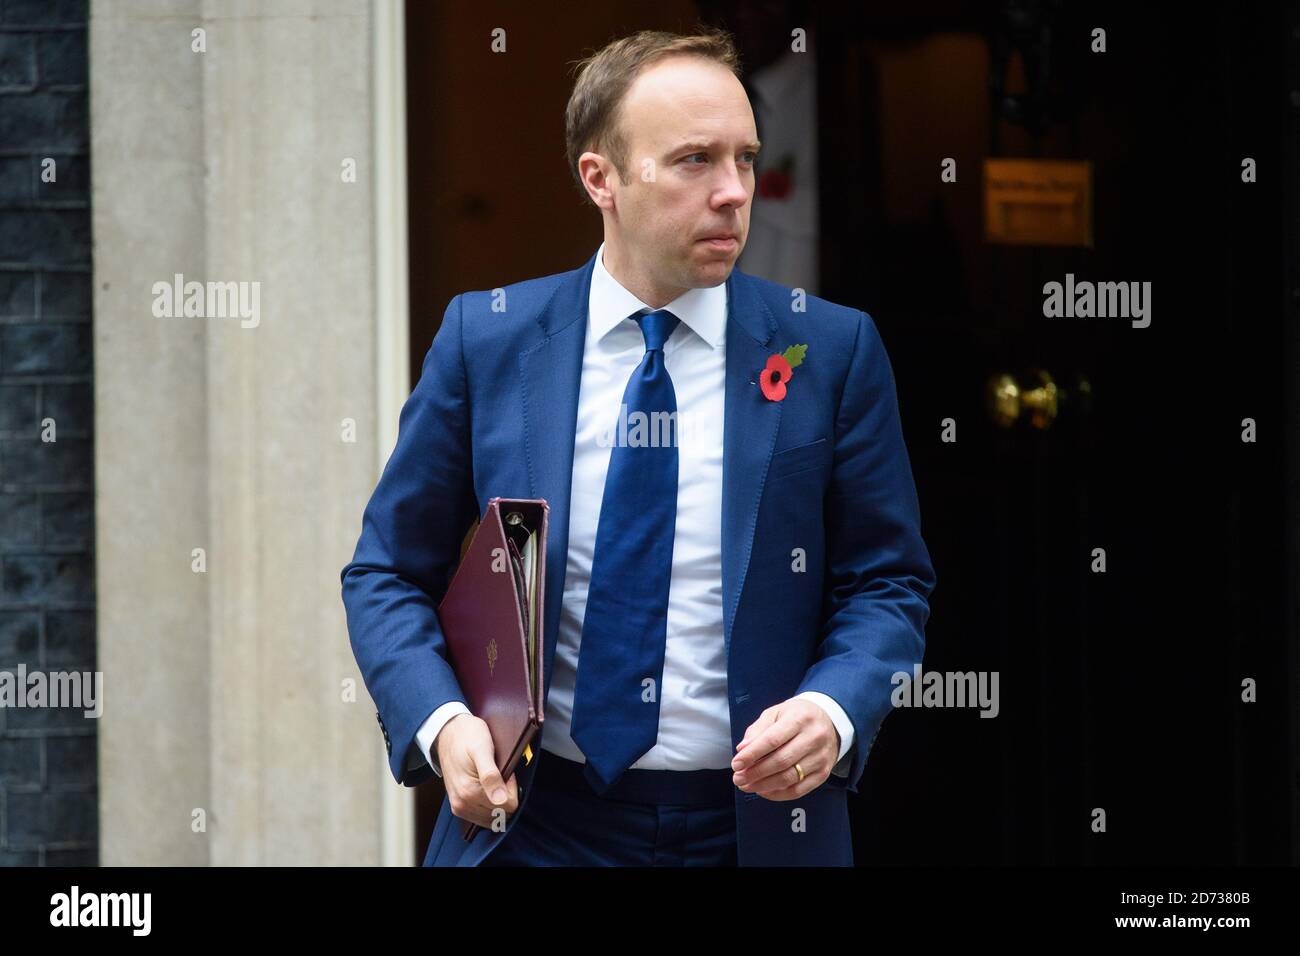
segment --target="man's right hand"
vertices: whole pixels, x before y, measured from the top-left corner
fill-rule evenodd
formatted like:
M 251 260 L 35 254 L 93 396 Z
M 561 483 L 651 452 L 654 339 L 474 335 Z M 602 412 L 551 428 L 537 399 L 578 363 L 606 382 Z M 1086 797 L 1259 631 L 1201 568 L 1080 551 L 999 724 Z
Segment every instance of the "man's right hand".
M 453 815 L 492 830 L 497 808 L 505 811 L 501 827 L 518 808 L 517 778 L 513 776 L 506 784 L 496 766 L 493 741 L 487 723 L 472 714 L 462 713 L 453 717 L 440 729 L 434 744 Z

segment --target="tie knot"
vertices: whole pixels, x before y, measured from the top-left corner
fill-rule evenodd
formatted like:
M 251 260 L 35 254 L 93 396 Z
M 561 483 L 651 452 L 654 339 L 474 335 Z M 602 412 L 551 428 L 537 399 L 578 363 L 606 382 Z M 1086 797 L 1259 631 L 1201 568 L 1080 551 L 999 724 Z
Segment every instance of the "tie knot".
M 635 316 L 645 339 L 647 351 L 661 350 L 680 320 L 673 314 L 665 310 L 657 310 Z

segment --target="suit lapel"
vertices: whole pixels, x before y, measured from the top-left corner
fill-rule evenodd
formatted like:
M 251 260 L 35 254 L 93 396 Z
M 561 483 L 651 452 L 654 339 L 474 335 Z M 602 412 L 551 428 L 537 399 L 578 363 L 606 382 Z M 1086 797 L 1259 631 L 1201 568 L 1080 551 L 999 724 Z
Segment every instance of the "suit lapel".
M 567 562 L 571 486 L 580 380 L 588 316 L 590 283 L 595 261 L 594 253 L 583 268 L 569 272 L 538 316 L 542 338 L 519 353 L 525 449 L 532 498 L 544 498 L 549 505 L 544 604 L 543 649 L 544 698 L 549 693 Z
M 770 346 L 776 324 L 749 276 L 733 268 L 728 279 L 724 427 L 722 518 L 722 582 L 725 644 L 730 665 L 734 620 L 750 560 L 760 500 L 777 435 L 783 403 L 766 400 L 757 382 L 772 350 Z
M 549 693 L 567 563 L 571 485 L 581 371 L 587 326 L 591 278 L 595 262 L 594 253 L 584 267 L 567 274 L 539 315 L 540 339 L 519 353 L 524 432 L 523 439 L 532 497 L 545 498 L 549 505 L 544 634 L 544 687 Z M 729 661 L 733 625 L 750 558 L 759 504 L 780 421 L 782 403 L 766 401 L 757 382 L 771 350 L 769 346 L 776 327 L 769 310 L 754 288 L 752 278 L 734 269 L 728 278 L 724 426 L 722 520 L 722 575 L 724 634 Z

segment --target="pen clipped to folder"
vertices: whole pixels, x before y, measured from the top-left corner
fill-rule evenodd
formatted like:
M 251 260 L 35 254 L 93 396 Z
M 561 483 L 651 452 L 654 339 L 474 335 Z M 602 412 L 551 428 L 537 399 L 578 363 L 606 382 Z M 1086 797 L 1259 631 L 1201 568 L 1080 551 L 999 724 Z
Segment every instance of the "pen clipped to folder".
M 512 499 L 491 497 L 485 513 L 437 611 L 447 647 L 447 657 L 464 694 L 469 711 L 486 722 L 493 738 L 495 759 L 504 781 L 509 781 L 522 759 L 526 766 L 533 758 L 532 743 L 543 723 L 543 647 L 545 560 L 549 507 L 545 499 Z M 464 820 L 463 839 L 470 841 L 481 827 Z

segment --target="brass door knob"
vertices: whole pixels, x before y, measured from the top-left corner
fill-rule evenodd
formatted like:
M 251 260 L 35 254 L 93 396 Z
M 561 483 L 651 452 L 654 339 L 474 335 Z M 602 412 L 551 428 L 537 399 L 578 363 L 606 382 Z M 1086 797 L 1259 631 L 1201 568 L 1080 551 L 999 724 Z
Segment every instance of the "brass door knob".
M 1023 387 L 1010 373 L 999 373 L 990 378 L 987 388 L 988 407 L 991 418 L 1000 427 L 1009 428 L 1019 419 L 1024 417 L 1037 429 L 1044 430 L 1050 427 L 1057 417 L 1062 396 L 1050 374 L 1040 368 L 1030 371 L 1030 379 Z

